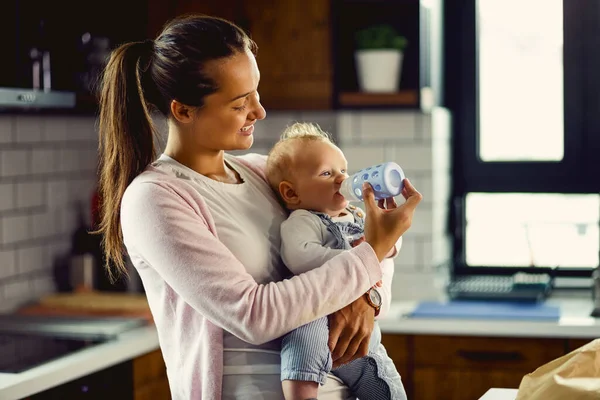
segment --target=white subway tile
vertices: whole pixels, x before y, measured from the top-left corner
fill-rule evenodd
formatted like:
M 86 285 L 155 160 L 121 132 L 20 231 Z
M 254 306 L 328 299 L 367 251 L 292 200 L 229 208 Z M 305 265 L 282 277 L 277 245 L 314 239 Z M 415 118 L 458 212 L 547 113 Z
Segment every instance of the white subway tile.
M 80 172 L 80 164 L 79 155 L 80 149 L 67 148 L 65 149 L 60 149 L 59 154 L 58 170 L 62 172 Z
M 35 297 L 38 298 L 55 292 L 56 289 L 53 278 L 50 274 L 44 274 L 40 276 L 36 276 L 31 279 L 30 284 L 34 293 Z
M 46 191 L 44 182 L 25 182 L 23 183 L 17 183 L 17 201 L 16 206 L 19 208 L 24 208 L 44 206 L 45 202 L 45 197 Z
M 353 173 L 361 169 L 386 161 L 384 157 L 385 152 L 383 146 L 375 146 L 373 147 L 365 145 L 348 145 L 340 147 L 343 151 L 348 162 L 349 172 Z
M 21 115 L 16 115 L 16 127 L 15 138 L 16 142 L 38 142 L 42 141 L 43 127 L 43 117 L 39 116 Z
M 0 143 L 10 143 L 14 141 L 14 125 L 15 125 L 14 121 L 15 117 L 11 115 L 0 115 Z
M 79 170 L 90 171 L 97 171 L 98 167 L 98 151 L 96 148 L 86 149 L 80 149 L 78 152 L 78 164 Z
M 53 208 L 64 207 L 69 206 L 68 201 L 69 197 L 68 186 L 67 181 L 63 180 L 57 181 L 51 181 L 47 182 L 47 189 L 48 193 L 47 202 L 49 208 Z
M 402 246 L 399 253 L 394 260 L 395 268 L 409 269 L 413 269 L 422 262 L 421 257 L 419 244 L 417 238 L 413 237 L 408 232 L 404 234 Z
M 444 279 L 436 272 L 407 272 L 395 274 L 392 283 L 392 297 L 393 301 L 413 301 L 436 300 L 440 300 L 444 298 Z
M 25 303 L 33 299 L 33 294 L 30 289 L 29 280 L 23 278 L 19 278 L 21 279 L 8 282 L 3 286 L 4 297 L 6 300 L 15 301 L 15 300 L 21 303 Z
M 298 121 L 301 122 L 314 123 L 319 125 L 321 129 L 327 132 L 336 138 L 338 129 L 337 124 L 337 117 L 335 113 L 330 111 L 303 111 L 298 118 Z
M 412 220 L 412 224 L 410 230 L 411 234 L 426 235 L 432 235 L 433 227 L 432 221 L 433 215 L 431 208 L 426 204 L 420 203 L 415 212 Z
M 0 152 L 0 174 L 5 177 L 12 176 L 18 176 L 27 175 L 30 171 L 30 151 L 26 150 L 5 150 Z
M 4 244 L 9 244 L 27 240 L 31 238 L 30 222 L 30 217 L 27 215 L 20 215 L 18 216 L 6 216 L 2 218 L 2 240 Z
M 0 183 L 0 211 L 4 211 L 9 210 L 15 208 L 15 191 L 14 184 L 10 183 Z
M 432 171 L 432 156 L 431 147 L 426 144 L 414 144 L 412 145 L 390 145 L 390 148 L 394 148 L 394 159 L 389 161 L 394 161 L 399 164 L 402 168 L 407 170 L 428 171 Z
M 66 139 L 69 141 L 98 141 L 98 136 L 96 126 L 96 118 L 91 116 L 78 116 L 72 117 L 66 117 Z
M 38 238 L 46 237 L 54 235 L 61 232 L 56 225 L 56 215 L 52 211 L 47 209 L 45 211 L 33 214 L 31 214 L 32 222 L 32 237 L 37 239 Z
M 17 272 L 17 267 L 16 250 L 0 250 L 0 279 L 6 278 L 14 276 Z
M 58 156 L 58 150 L 39 148 L 37 149 L 32 149 L 31 156 L 31 172 L 34 174 L 46 174 L 55 172 L 57 170 Z
M 264 120 L 256 121 L 254 134 L 257 139 L 269 139 L 274 142 L 277 141 L 286 127 L 298 121 L 300 117 L 300 113 L 288 112 L 270 112 Z
M 415 112 L 391 111 L 384 111 L 382 112 L 361 112 L 358 117 L 359 124 L 358 131 L 360 136 L 364 141 L 371 140 L 415 140 Z
M 354 140 L 360 138 L 356 134 L 359 128 L 359 123 L 357 114 L 354 112 L 346 111 L 342 111 L 337 114 L 337 130 L 336 141 L 338 145 L 343 146 L 347 144 L 351 144 Z
M 18 270 L 20 274 L 25 274 L 40 270 L 49 269 L 50 267 L 48 258 L 46 257 L 45 246 L 34 246 L 32 247 L 27 247 L 18 249 Z
M 44 119 L 44 140 L 49 142 L 60 141 L 66 141 L 68 136 L 67 117 L 56 116 L 54 117 L 48 117 Z

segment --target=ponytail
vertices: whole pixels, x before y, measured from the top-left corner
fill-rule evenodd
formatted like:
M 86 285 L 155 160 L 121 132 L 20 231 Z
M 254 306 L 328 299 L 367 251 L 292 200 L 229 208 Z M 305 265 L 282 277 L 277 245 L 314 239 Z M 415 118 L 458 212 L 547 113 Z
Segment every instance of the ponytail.
M 97 232 L 103 236 L 102 243 L 105 252 L 106 266 L 109 276 L 113 281 L 120 274 L 127 274 L 124 258 L 125 251 L 120 221 L 120 206 L 126 187 L 155 159 L 154 128 L 145 95 L 145 86 L 151 86 L 151 79 L 147 70 L 151 62 L 153 50 L 153 41 L 125 43 L 113 52 L 103 73 L 100 92 L 99 139 L 99 166 L 100 224 Z

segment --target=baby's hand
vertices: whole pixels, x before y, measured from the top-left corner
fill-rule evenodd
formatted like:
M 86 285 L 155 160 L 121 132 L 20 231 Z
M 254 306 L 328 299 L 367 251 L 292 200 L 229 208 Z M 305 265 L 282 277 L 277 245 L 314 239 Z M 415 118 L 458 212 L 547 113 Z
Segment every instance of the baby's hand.
M 357 246 L 363 242 L 365 241 L 365 237 L 363 235 L 361 238 L 354 240 L 351 244 L 352 247 L 356 247 Z

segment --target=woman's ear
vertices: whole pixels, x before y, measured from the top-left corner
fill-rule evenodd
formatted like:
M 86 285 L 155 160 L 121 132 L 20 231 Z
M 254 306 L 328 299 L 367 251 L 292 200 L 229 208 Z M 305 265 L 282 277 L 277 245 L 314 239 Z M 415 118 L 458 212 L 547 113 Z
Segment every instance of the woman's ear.
M 170 106 L 172 114 L 177 121 L 181 123 L 187 123 L 192 122 L 193 116 L 194 108 L 186 105 L 176 100 L 172 100 Z
M 297 205 L 300 203 L 300 199 L 293 186 L 293 184 L 287 181 L 281 181 L 278 188 L 281 197 L 286 204 L 287 205 Z

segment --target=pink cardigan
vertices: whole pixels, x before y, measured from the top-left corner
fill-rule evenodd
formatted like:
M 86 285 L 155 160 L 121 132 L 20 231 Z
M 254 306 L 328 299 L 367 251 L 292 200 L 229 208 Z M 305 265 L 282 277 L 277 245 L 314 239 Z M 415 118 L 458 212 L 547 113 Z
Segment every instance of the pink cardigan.
M 223 356 L 223 329 L 252 344 L 260 344 L 273 340 L 306 323 L 334 312 L 358 298 L 386 274 L 389 279 L 393 273 L 392 261 L 380 265 L 372 248 L 366 243 L 337 256 L 319 268 L 283 281 L 260 285 L 246 272 L 244 267 L 218 239 L 211 214 L 200 194 L 171 171 L 150 166 L 126 189 L 121 208 L 121 222 L 125 244 L 132 262 L 141 276 L 157 329 L 161 348 L 166 365 L 173 399 L 221 399 Z M 238 158 L 264 180 L 265 157 L 253 154 Z M 387 281 L 383 291 L 385 304 L 389 306 L 389 287 L 391 283 Z

